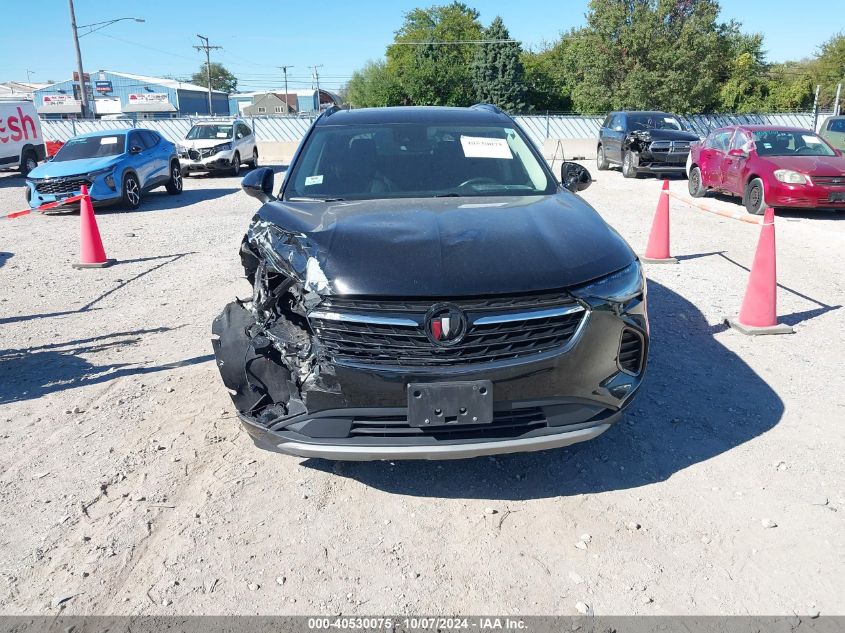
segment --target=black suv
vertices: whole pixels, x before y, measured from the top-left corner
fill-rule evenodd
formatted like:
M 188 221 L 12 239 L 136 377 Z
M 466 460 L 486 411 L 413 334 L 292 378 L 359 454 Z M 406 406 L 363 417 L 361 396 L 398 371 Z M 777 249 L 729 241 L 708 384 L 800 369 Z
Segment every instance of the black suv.
M 700 140 L 697 135 L 686 130 L 677 116 L 663 112 L 641 111 L 631 112 L 630 111 L 611 112 L 602 123 L 597 146 L 597 169 L 606 171 L 612 163 L 621 165 L 623 175 L 627 178 L 635 178 L 642 173 L 685 173 L 685 166 L 691 143 Z
M 347 460 L 462 457 L 559 447 L 596 437 L 617 421 L 642 382 L 648 346 L 646 287 L 640 264 L 628 245 L 576 192 L 591 183 L 589 172 L 579 165 L 564 163 L 561 186 L 534 145 L 512 119 L 491 105 L 468 108 L 406 107 L 327 111 L 315 121 L 295 153 L 276 198 L 271 169 L 254 170 L 242 181 L 244 190 L 264 203 L 251 222 L 239 253 L 253 292 L 249 300 L 230 302 L 212 326 L 218 368 L 247 430 L 259 446 L 299 456 Z

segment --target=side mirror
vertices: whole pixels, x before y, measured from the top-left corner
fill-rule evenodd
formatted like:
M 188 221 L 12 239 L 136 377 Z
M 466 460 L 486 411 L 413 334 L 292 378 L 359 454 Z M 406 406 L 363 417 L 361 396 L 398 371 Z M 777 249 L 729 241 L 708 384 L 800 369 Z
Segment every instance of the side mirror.
M 747 158 L 748 154 L 743 150 L 738 148 L 734 148 L 729 150 L 728 155 L 732 157 L 743 158 Z
M 273 194 L 274 180 L 274 174 L 272 169 L 264 167 L 249 172 L 243 179 L 241 184 L 242 188 L 246 194 L 257 199 L 263 203 L 267 203 L 276 199 Z
M 142 150 L 143 149 L 139 146 L 131 146 L 130 149 L 130 154 L 139 154 Z
M 590 186 L 593 181 L 590 173 L 585 167 L 573 162 L 564 162 L 561 166 L 561 182 L 563 187 L 572 192 L 578 192 L 583 190 Z

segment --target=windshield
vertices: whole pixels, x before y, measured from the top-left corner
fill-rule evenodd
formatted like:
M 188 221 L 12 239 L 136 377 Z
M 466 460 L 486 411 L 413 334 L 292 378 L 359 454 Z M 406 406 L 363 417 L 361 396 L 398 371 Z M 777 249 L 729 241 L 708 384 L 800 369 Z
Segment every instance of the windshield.
M 680 121 L 676 117 L 659 114 L 628 114 L 629 128 L 631 131 L 644 130 L 683 130 L 684 128 Z
M 53 162 L 57 162 L 113 156 L 121 155 L 125 150 L 125 133 L 106 136 L 80 137 L 71 139 L 65 143 L 53 158 Z
M 206 124 L 204 125 L 194 125 L 189 131 L 186 138 L 190 140 L 205 139 L 230 139 L 232 135 L 233 124 L 210 125 Z
M 774 130 L 754 131 L 752 134 L 757 154 L 763 156 L 790 156 L 794 155 L 815 156 L 834 156 L 835 152 L 820 137 L 809 131 Z
M 530 195 L 555 193 L 558 184 L 548 175 L 521 135 L 513 128 L 489 126 L 434 125 L 403 123 L 317 127 L 309 138 L 288 180 L 285 198 L 344 199 L 360 199 L 459 196 Z

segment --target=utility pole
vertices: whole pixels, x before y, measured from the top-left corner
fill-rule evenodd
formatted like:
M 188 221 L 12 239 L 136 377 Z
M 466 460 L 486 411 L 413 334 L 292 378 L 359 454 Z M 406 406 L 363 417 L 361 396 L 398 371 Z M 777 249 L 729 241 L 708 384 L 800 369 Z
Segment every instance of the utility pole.
M 30 75 L 35 73 L 36 72 L 29 69 L 26 69 L 27 79 L 27 85 L 30 86 L 31 86 L 31 82 Z
M 842 83 L 840 81 L 837 85 L 835 96 L 833 111 L 833 116 L 838 116 L 840 112 L 840 99 L 842 87 Z
M 324 67 L 322 65 L 314 65 L 308 67 L 312 69 L 312 90 L 314 87 L 313 81 L 316 81 L 317 99 L 317 112 L 319 113 L 321 105 L 318 68 Z
M 282 66 L 277 67 L 282 69 L 284 74 L 285 90 L 285 96 L 284 100 L 285 104 L 285 115 L 289 115 L 288 92 L 288 87 L 287 72 L 288 68 L 292 68 L 295 66 L 289 65 Z
M 212 102 L 212 92 L 210 68 L 210 50 L 215 49 L 220 49 L 223 47 L 219 46 L 209 45 L 209 40 L 207 37 L 198 34 L 197 37 L 204 43 L 201 45 L 194 45 L 193 47 L 197 50 L 204 50 L 206 55 L 207 84 L 208 92 L 208 105 L 209 115 L 213 115 Z
M 815 132 L 817 131 L 818 113 L 818 106 L 820 89 L 820 85 L 817 85 L 815 90 L 813 106 L 813 131 Z
M 77 62 L 78 81 L 80 93 L 81 114 L 82 118 L 86 118 L 88 113 L 88 105 L 86 88 L 78 32 L 75 15 L 74 4 L 74 0 L 68 0 L 73 38 Z

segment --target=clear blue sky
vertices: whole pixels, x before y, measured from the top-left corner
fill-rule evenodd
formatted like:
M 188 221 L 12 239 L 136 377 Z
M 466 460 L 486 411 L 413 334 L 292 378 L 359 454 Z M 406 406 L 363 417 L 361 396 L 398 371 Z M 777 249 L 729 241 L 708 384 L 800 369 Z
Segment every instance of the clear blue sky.
M 443 3 L 448 0 L 325 0 L 319 3 L 300 0 L 270 0 L 246 2 L 215 0 L 146 0 L 139 2 L 76 0 L 77 24 L 82 25 L 125 16 L 142 17 L 147 23 L 122 22 L 80 39 L 86 72 L 107 69 L 148 75 L 186 77 L 196 71 L 205 58 L 191 46 L 198 43 L 197 32 L 224 48 L 213 52 L 212 59 L 223 63 L 240 78 L 239 89 L 246 91 L 281 86 L 281 72 L 275 67 L 284 64 L 295 66 L 289 72 L 290 88 L 311 86 L 309 65 L 320 64 L 321 86 L 336 90 L 366 60 L 382 57 L 405 12 L 415 7 Z M 25 79 L 28 68 L 33 81 L 69 79 L 75 67 L 66 0 L 29 0 L 4 3 L 4 32 L 0 42 L 0 81 Z M 722 0 L 722 20 L 737 19 L 746 31 L 763 33 L 771 62 L 810 56 L 821 43 L 843 28 L 841 13 L 830 0 L 805 0 L 798 4 L 785 0 Z M 513 35 L 529 48 L 557 39 L 560 32 L 583 24 L 587 0 L 480 0 L 466 3 L 479 9 L 484 25 L 500 14 Z

